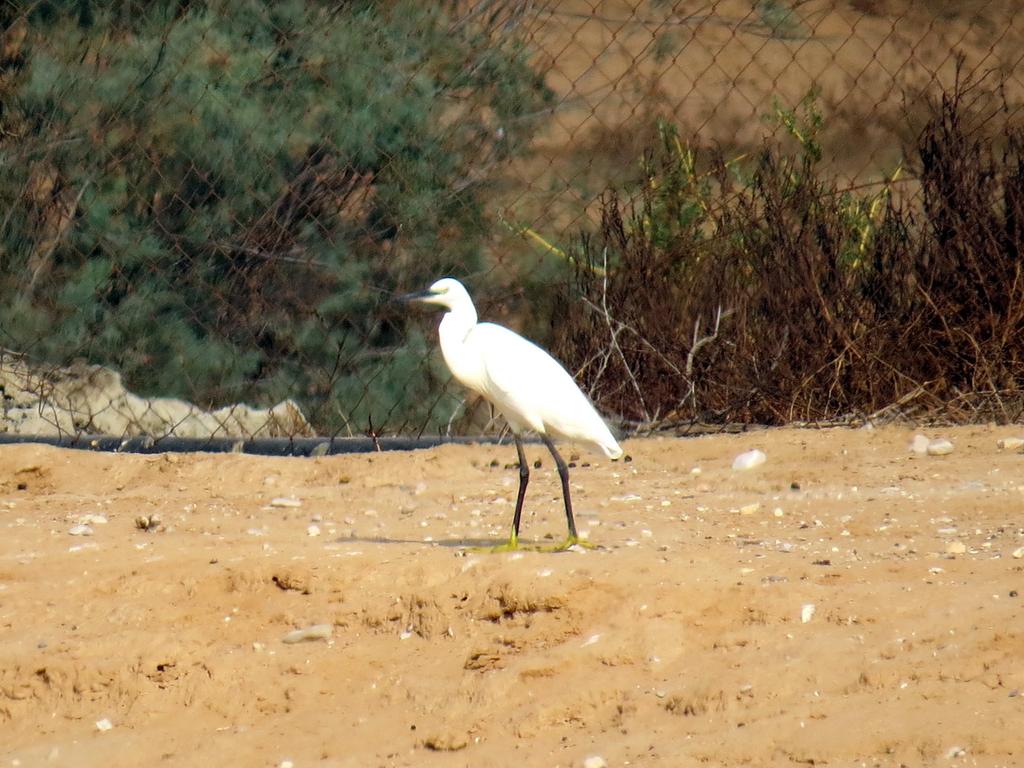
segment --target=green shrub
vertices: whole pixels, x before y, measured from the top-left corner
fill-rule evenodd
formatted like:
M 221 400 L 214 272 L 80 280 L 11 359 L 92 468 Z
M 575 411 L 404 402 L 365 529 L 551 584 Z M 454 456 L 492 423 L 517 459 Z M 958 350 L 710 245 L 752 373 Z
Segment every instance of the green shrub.
M 183 396 L 207 405 L 243 397 L 263 402 L 296 396 L 322 431 L 367 429 L 371 420 L 443 425 L 452 407 L 431 416 L 428 407 L 446 381 L 431 365 L 423 381 L 424 343 L 406 333 L 404 316 L 385 305 L 395 289 L 422 285 L 442 273 L 478 270 L 488 200 L 499 163 L 524 149 L 535 126 L 529 116 L 550 97 L 517 37 L 455 20 L 451 4 L 248 0 L 211 2 L 98 3 L 81 1 L 4 5 L 8 38 L 0 85 L 4 108 L 0 117 L 0 343 L 58 363 L 79 356 L 120 369 L 131 387 L 146 394 Z

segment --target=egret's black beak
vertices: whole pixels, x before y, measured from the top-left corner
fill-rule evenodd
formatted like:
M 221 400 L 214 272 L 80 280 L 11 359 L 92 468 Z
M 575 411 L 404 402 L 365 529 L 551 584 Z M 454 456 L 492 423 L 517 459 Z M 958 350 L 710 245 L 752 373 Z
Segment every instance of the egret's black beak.
M 395 297 L 395 301 L 406 303 L 421 301 L 431 298 L 435 295 L 430 289 L 419 291 Z

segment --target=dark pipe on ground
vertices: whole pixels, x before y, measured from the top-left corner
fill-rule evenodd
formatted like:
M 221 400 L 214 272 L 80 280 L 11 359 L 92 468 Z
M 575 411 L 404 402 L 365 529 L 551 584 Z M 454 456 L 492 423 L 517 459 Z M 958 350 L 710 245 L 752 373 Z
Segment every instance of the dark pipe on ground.
M 302 457 L 424 449 L 447 444 L 499 444 L 501 439 L 489 436 L 471 437 L 405 437 L 261 438 L 252 439 L 240 438 L 124 437 L 100 435 L 30 436 L 0 433 L 0 445 L 19 444 L 45 444 L 59 447 L 106 452 L 149 454 L 180 452 L 237 453 L 267 456 L 295 456 Z

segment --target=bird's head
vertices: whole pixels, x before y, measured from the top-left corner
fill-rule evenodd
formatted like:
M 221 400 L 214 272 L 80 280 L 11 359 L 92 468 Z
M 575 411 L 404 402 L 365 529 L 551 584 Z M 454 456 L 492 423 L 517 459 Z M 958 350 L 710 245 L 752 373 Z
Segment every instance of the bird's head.
M 440 305 L 450 310 L 464 303 L 472 304 L 469 295 L 462 283 L 453 278 L 443 278 L 433 283 L 428 289 L 408 294 L 399 298 L 403 301 Z

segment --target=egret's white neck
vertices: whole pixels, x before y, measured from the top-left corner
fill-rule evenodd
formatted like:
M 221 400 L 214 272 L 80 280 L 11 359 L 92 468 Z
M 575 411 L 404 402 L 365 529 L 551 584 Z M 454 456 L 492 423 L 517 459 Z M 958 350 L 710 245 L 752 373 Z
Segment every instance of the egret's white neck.
M 477 325 L 478 319 L 476 311 L 471 301 L 457 303 L 445 313 L 439 325 L 440 344 L 445 361 L 455 377 L 465 385 L 474 388 L 478 373 L 479 361 L 467 354 L 466 339 L 471 330 Z
M 475 308 L 471 302 L 460 303 L 452 307 L 444 315 L 440 323 L 439 331 L 442 347 L 462 345 L 469 331 L 478 323 L 478 317 Z

